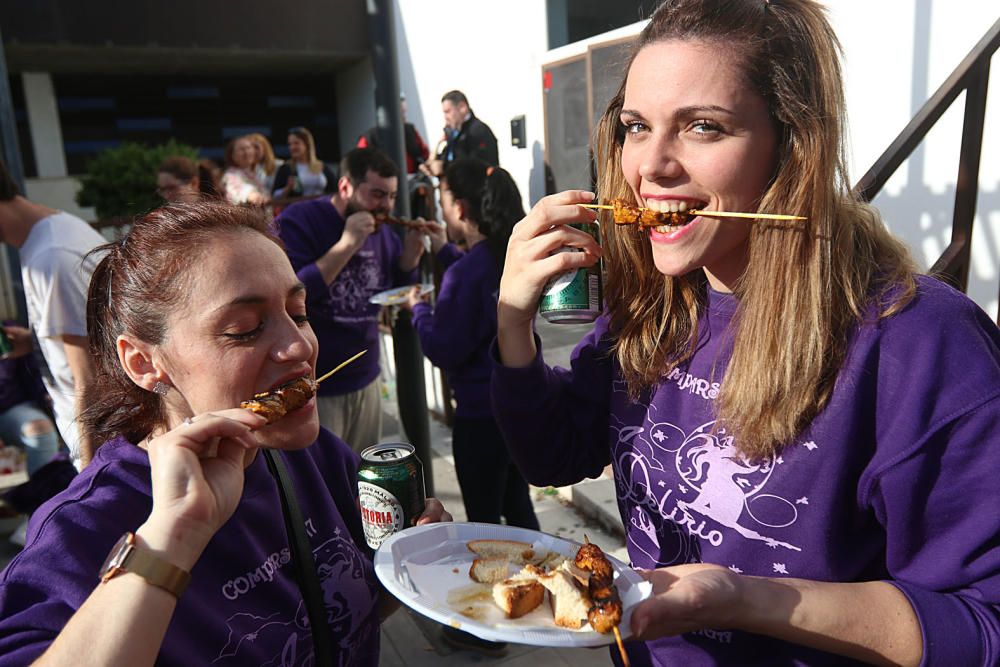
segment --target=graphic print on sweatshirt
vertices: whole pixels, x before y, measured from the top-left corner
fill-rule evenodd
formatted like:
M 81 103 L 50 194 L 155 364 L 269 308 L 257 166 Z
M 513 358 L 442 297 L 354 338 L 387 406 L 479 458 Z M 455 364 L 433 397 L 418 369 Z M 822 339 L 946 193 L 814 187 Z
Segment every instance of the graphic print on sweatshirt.
M 348 534 L 336 527 L 333 537 L 314 548 L 313 552 L 327 613 L 327 620 L 334 638 L 340 638 L 340 643 L 333 647 L 342 667 L 349 665 L 352 655 L 356 656 L 371 639 L 376 624 L 364 622 L 374 611 L 374 594 L 369 592 L 369 605 L 359 605 L 358 590 L 374 585 L 367 580 L 363 558 Z M 260 667 L 305 667 L 313 664 L 314 649 L 307 610 L 303 601 L 297 609 L 276 611 L 265 616 L 249 612 L 237 612 L 225 620 L 229 633 L 225 644 L 211 664 L 220 665 L 253 665 L 251 656 L 258 652 L 257 644 L 281 646 L 278 653 L 259 663 Z M 287 579 L 291 580 L 293 565 L 283 552 L 277 564 Z M 311 534 L 312 520 L 306 520 L 307 528 Z M 349 600 L 345 590 L 354 591 Z
M 348 263 L 329 287 L 330 307 L 330 316 L 336 321 L 351 323 L 373 320 L 377 317 L 378 309 L 370 304 L 367 299 L 387 287 L 375 253 L 370 250 L 362 249 Z
M 807 497 L 789 499 L 767 488 L 776 470 L 787 462 L 780 455 L 753 462 L 747 461 L 737 452 L 733 436 L 713 420 L 699 424 L 689 432 L 674 423 L 676 415 L 659 422 L 656 417 L 659 411 L 655 402 L 647 408 L 634 404 L 630 406 L 633 410 L 642 409 L 646 416 L 624 423 L 613 413 L 611 422 L 612 458 L 620 506 L 626 515 L 629 546 L 647 555 L 653 567 L 702 561 L 702 550 L 709 547 L 744 548 L 754 543 L 767 546 L 777 553 L 801 553 L 801 546 L 778 536 L 779 530 L 793 526 L 808 505 Z M 775 555 L 774 573 L 788 574 L 783 559 Z M 818 446 L 809 441 L 801 446 L 811 454 Z

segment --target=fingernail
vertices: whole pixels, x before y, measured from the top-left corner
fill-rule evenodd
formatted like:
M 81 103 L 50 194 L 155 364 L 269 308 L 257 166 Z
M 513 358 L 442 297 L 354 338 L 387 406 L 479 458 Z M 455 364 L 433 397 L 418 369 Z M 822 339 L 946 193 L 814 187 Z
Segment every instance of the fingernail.
M 584 193 L 584 197 L 589 200 L 593 200 L 596 198 L 596 194 L 588 191 Z

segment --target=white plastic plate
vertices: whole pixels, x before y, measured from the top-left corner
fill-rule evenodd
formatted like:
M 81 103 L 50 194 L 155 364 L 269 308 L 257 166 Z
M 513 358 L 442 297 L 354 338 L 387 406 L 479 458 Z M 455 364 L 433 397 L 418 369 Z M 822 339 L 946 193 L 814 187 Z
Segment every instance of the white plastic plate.
M 508 619 L 501 610 L 490 602 L 480 604 L 492 609 L 489 613 L 472 618 L 461 614 L 448 600 L 450 592 L 474 585 L 468 574 L 475 555 L 466 547 L 469 541 L 479 539 L 502 539 L 530 542 L 537 553 L 554 552 L 569 558 L 574 557 L 580 545 L 545 533 L 508 526 L 478 523 L 437 523 L 403 530 L 387 539 L 376 552 L 374 560 L 376 574 L 388 591 L 412 609 L 436 621 L 462 630 L 487 640 L 556 647 L 592 647 L 614 643 L 614 635 L 594 632 L 587 623 L 579 630 L 561 628 L 554 624 L 547 599 L 537 610 L 517 619 Z M 609 556 L 615 572 L 615 581 L 623 606 L 623 618 L 619 628 L 623 639 L 630 636 L 630 618 L 633 607 L 651 594 L 651 586 L 625 564 Z
M 408 285 L 394 288 L 377 293 L 369 298 L 369 302 L 373 304 L 385 306 L 398 305 L 406 301 L 406 296 L 415 285 Z M 434 288 L 433 284 L 429 283 L 419 284 L 421 296 L 433 292 Z

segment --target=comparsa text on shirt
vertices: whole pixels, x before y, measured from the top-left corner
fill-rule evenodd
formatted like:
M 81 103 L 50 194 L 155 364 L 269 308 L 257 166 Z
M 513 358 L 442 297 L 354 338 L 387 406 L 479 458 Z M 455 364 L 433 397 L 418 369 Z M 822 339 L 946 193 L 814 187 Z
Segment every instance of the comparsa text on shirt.
M 258 567 L 244 574 L 228 581 L 222 586 L 222 594 L 229 600 L 234 600 L 254 589 L 259 583 L 272 581 L 278 570 L 290 561 L 290 551 L 287 547 L 278 552 L 273 553 Z

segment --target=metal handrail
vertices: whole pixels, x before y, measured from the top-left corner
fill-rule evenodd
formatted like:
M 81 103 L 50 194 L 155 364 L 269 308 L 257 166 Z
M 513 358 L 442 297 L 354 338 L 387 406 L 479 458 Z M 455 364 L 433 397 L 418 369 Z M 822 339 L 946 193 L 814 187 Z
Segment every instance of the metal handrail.
M 871 201 L 901 164 L 905 161 L 956 99 L 961 92 L 966 92 L 965 109 L 953 218 L 951 243 L 929 271 L 964 291 L 967 287 L 971 252 L 971 240 L 978 193 L 978 184 L 991 58 L 1000 46 L 1000 19 L 987 32 L 948 78 L 922 107 L 910 122 L 855 186 L 855 192 L 865 201 Z

